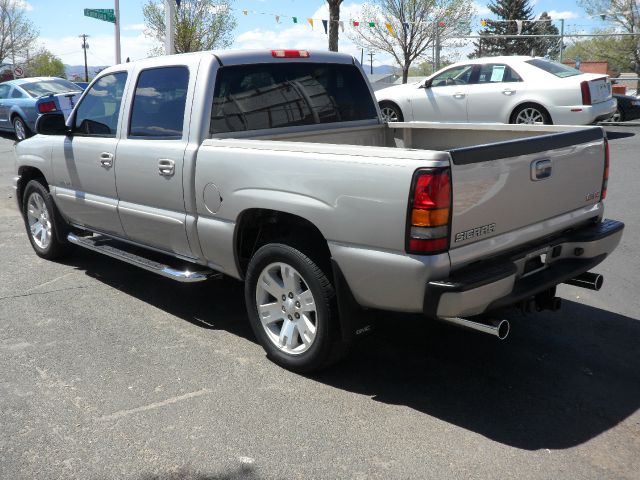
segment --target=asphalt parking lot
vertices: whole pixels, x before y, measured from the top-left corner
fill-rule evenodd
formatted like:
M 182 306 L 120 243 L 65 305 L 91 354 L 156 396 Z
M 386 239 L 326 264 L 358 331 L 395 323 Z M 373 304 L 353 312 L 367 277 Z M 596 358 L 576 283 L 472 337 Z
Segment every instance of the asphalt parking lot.
M 525 316 L 511 312 L 512 334 L 506 342 L 406 315 L 383 315 L 377 321 L 377 332 L 357 345 L 350 358 L 327 372 L 305 378 L 271 364 L 255 341 L 246 320 L 241 283 L 227 279 L 189 286 L 176 283 L 83 250 L 61 264 L 41 260 L 32 252 L 12 196 L 13 142 L 9 134 L 0 137 L 0 478 L 5 479 L 307 479 L 484 478 L 557 479 L 637 478 L 640 471 L 640 200 L 640 128 L 611 126 L 609 130 L 612 160 L 606 215 L 627 223 L 621 247 L 596 270 L 606 277 L 600 293 L 562 285 L 563 310 Z

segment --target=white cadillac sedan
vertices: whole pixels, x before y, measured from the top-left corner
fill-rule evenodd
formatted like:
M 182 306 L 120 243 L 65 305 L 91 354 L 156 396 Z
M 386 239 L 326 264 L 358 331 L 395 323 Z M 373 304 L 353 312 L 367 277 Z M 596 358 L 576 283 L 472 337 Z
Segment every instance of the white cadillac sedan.
M 584 73 L 568 66 L 541 58 L 521 56 L 479 58 L 456 63 L 437 72 L 422 82 L 395 86 L 379 90 L 376 94 L 383 118 L 389 122 L 410 121 L 467 122 L 490 122 L 524 124 L 589 124 L 609 117 L 616 111 L 616 100 L 612 96 L 610 80 L 608 76 Z

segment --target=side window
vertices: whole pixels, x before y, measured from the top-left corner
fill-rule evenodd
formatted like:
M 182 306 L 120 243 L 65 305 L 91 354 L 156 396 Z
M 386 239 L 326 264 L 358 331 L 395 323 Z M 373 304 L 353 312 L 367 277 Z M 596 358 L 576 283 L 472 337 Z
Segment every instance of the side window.
M 432 87 L 446 86 L 451 85 L 465 85 L 469 83 L 474 65 L 463 65 L 461 66 L 454 67 L 441 73 L 432 79 L 431 84 Z
M 185 106 L 189 77 L 188 67 L 162 67 L 142 71 L 139 76 L 133 100 L 130 122 L 129 137 L 156 138 L 181 138 L 183 131 Z
M 15 87 L 11 93 L 11 98 L 18 99 L 22 98 L 26 98 L 26 95 L 16 88 Z
M 8 85 L 0 85 L 0 98 L 8 98 L 9 94 L 10 86 Z
M 111 137 L 115 137 L 122 98 L 127 77 L 127 72 L 121 72 L 107 75 L 97 80 L 83 98 L 76 111 L 73 131 L 79 134 Z
M 488 83 L 511 82 L 517 82 L 522 80 L 509 66 L 502 64 L 485 64 L 480 67 L 477 83 L 484 84 Z

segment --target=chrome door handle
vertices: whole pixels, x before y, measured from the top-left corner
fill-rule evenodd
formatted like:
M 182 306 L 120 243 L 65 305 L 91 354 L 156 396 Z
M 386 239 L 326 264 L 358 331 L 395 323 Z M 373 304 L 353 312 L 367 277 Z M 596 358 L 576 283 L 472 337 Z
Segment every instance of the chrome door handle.
M 465 97 L 465 94 L 460 92 L 457 92 L 453 94 L 453 97 L 457 99 L 461 99 Z
M 159 175 L 164 176 L 173 176 L 175 172 L 175 161 L 168 159 L 159 159 L 158 163 Z
M 515 93 L 515 90 L 507 89 L 506 89 L 502 91 L 503 94 L 509 96 Z
M 102 152 L 100 156 L 100 162 L 102 166 L 107 168 L 112 167 L 113 163 L 113 154 L 108 152 Z

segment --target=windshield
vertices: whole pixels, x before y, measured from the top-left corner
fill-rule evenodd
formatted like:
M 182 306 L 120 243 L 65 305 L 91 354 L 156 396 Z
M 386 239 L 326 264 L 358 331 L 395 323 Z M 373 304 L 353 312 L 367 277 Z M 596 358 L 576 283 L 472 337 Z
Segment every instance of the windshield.
M 578 75 L 583 73 L 581 71 L 566 65 L 542 59 L 533 59 L 525 61 L 527 63 L 541 69 L 558 77 L 563 78 Z
M 81 91 L 81 88 L 71 82 L 64 79 L 53 79 L 49 80 L 44 80 L 20 84 L 20 87 L 36 98 L 44 95 L 63 93 L 73 91 Z

